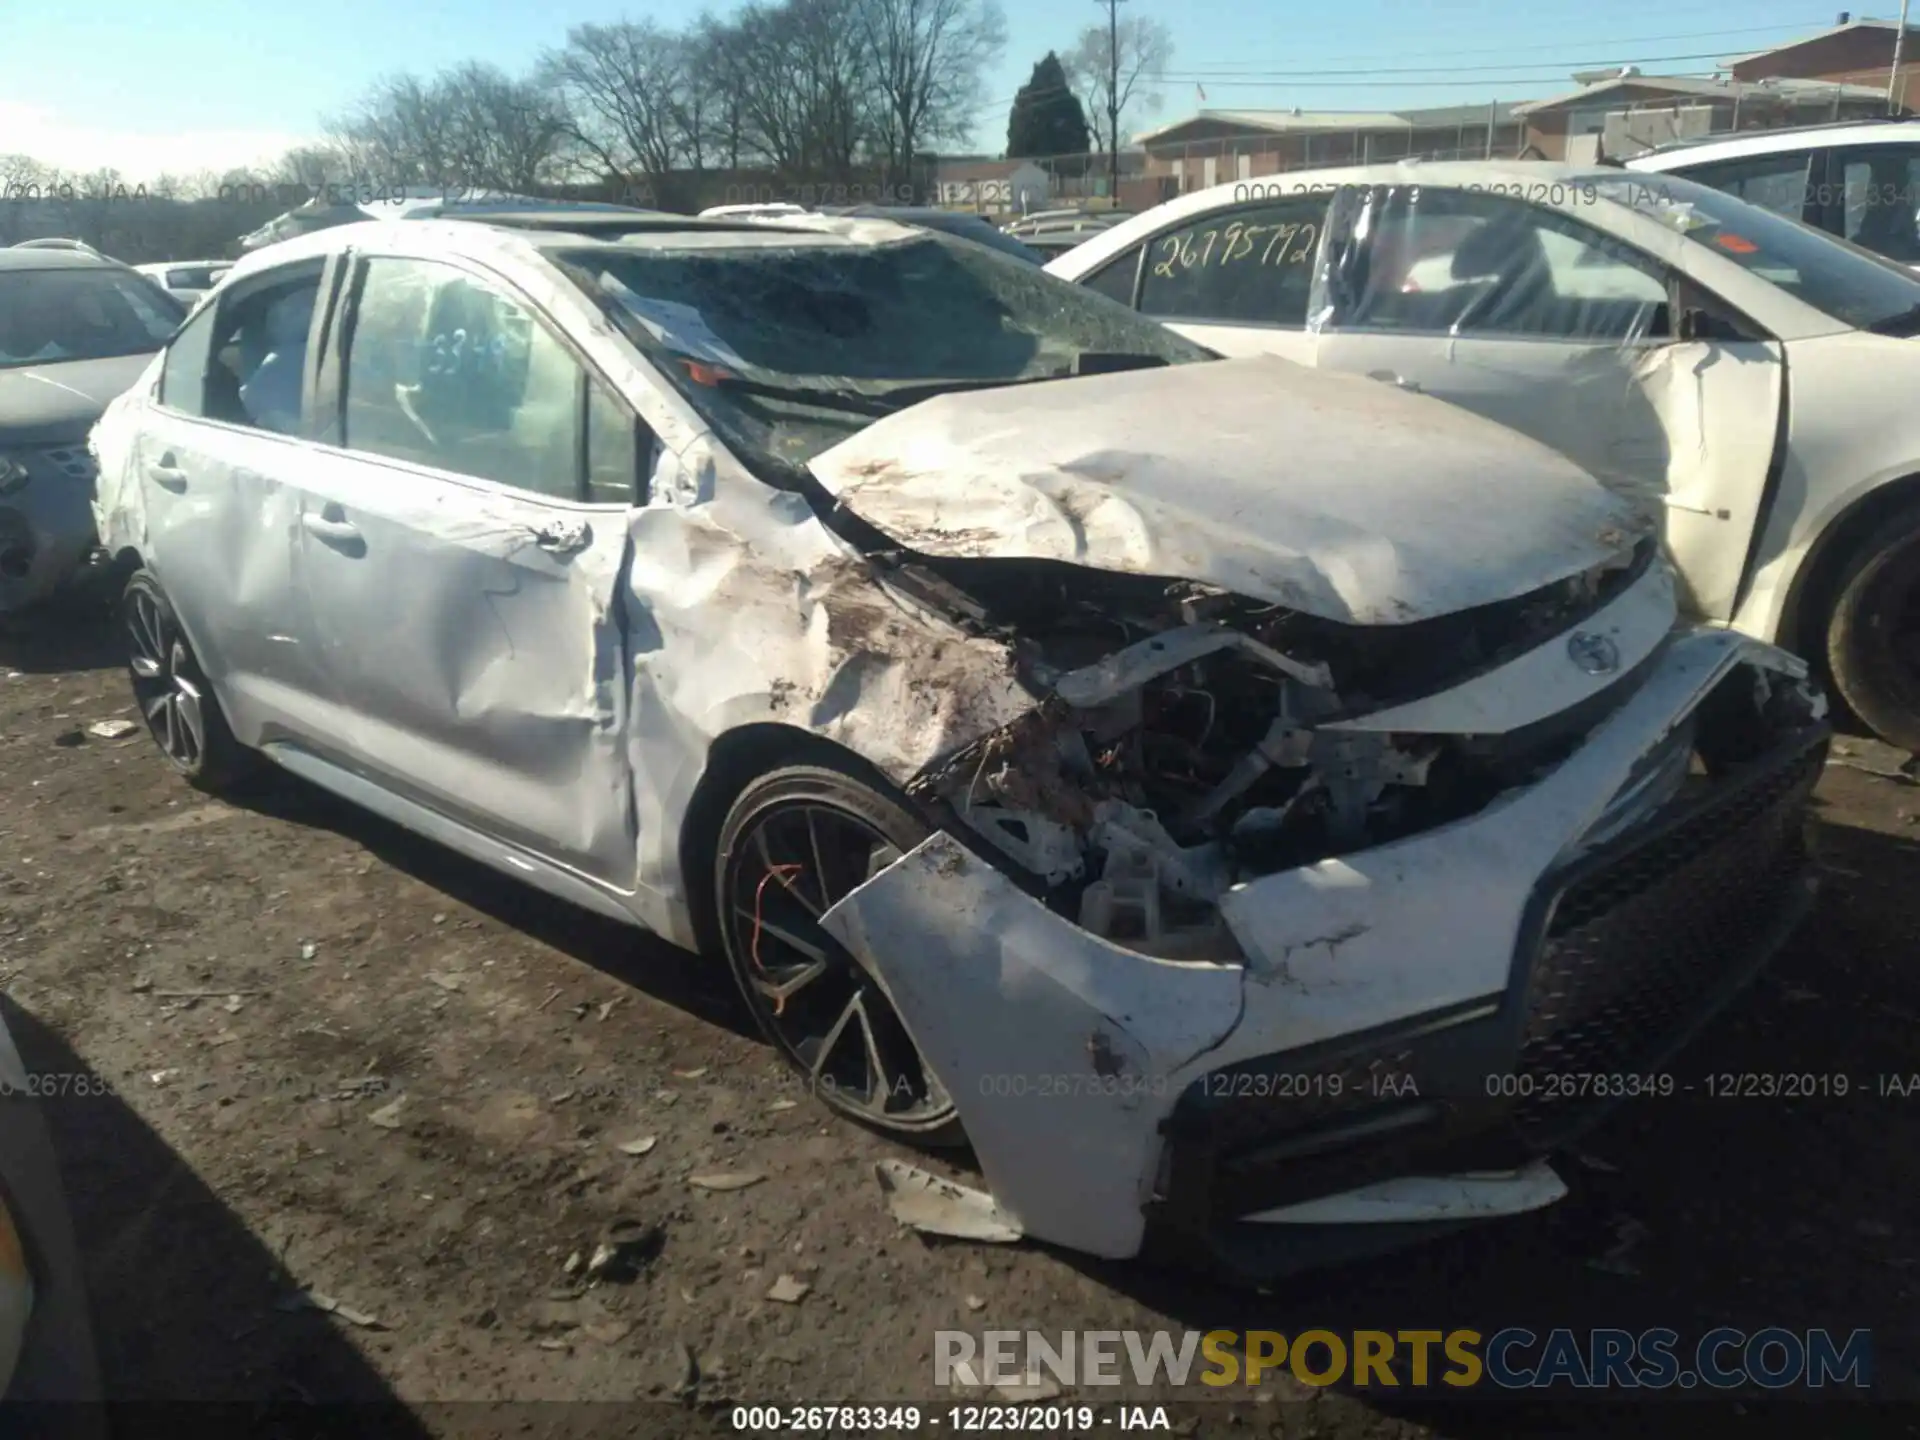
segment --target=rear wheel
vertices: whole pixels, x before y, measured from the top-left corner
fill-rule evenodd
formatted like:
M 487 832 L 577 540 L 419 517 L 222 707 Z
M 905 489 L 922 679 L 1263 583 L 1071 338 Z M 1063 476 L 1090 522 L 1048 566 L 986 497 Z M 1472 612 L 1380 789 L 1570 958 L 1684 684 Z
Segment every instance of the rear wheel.
M 720 933 L 730 970 L 762 1031 L 811 1092 L 841 1114 L 894 1136 L 930 1145 L 962 1144 L 964 1138 L 953 1101 L 930 1070 L 876 978 L 817 922 L 825 910 L 927 838 L 928 826 L 876 785 L 837 765 L 811 764 L 779 768 L 752 781 L 733 804 L 719 836 L 714 879 Z
M 1858 718 L 1886 742 L 1914 753 L 1920 753 L 1920 507 L 1903 511 L 1869 538 L 1842 576 L 1827 635 L 1828 663 L 1837 689 Z
M 130 579 L 121 603 L 121 621 L 127 648 L 129 673 L 134 696 L 152 736 L 168 763 L 198 787 L 212 791 L 230 788 L 257 770 L 258 756 L 236 740 L 167 598 L 152 575 L 142 569 Z

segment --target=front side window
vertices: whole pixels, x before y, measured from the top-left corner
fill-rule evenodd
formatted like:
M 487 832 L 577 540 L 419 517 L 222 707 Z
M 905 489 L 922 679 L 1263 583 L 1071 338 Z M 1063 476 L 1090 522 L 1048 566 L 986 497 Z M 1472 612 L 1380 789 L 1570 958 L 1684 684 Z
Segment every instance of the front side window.
M 697 248 L 595 248 L 549 252 L 564 274 L 593 301 L 692 406 L 773 483 L 793 483 L 810 459 L 873 421 L 943 392 L 1042 382 L 1118 365 L 1186 363 L 1211 359 L 1211 353 L 1108 299 L 972 242 L 926 233 L 878 244 L 850 244 L 813 237 L 727 237 Z
M 1809 168 L 1814 152 L 1804 150 L 1679 168 L 1670 172 L 1732 195 L 1790 220 L 1805 219 L 1809 192 Z
M 251 288 L 219 306 L 212 357 L 207 373 L 205 417 L 286 435 L 300 434 L 304 421 L 303 402 L 308 339 L 319 294 L 320 274 L 316 270 L 280 283 Z
M 1920 263 L 1920 146 L 1872 148 L 1844 151 L 1841 169 L 1842 188 L 1841 232 L 1847 240 L 1902 264 Z
M 1325 196 L 1220 211 L 1147 242 L 1139 309 L 1162 320 L 1304 328 L 1316 252 L 1326 213 Z
M 1334 268 L 1336 307 L 1327 323 L 1345 329 L 1377 329 L 1602 342 L 1664 337 L 1667 333 L 1666 282 L 1659 268 L 1623 244 L 1577 221 L 1520 200 L 1491 193 L 1396 185 L 1367 192 L 1359 198 L 1352 228 L 1355 244 L 1341 249 Z
M 1845 240 L 1788 219 L 1710 187 L 1677 176 L 1609 170 L 1578 176 L 1571 183 L 1598 198 L 1653 218 L 1724 263 L 1732 263 L 1846 326 L 1889 334 L 1920 334 L 1920 276 L 1895 262 Z
M 563 344 L 523 305 L 493 285 L 445 263 L 376 257 L 366 262 L 351 330 L 345 372 L 345 447 L 570 500 L 582 494 L 585 371 Z
M 154 353 L 167 342 L 186 314 L 180 304 L 137 273 L 104 266 L 0 270 L 0 369 Z

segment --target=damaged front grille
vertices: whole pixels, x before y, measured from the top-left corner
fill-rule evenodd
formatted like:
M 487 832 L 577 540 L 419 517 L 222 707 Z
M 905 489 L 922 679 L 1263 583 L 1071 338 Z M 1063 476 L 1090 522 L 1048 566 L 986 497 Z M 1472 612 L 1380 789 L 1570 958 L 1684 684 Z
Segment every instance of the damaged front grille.
M 1825 725 L 1807 727 L 1733 774 L 1710 781 L 1699 797 L 1679 800 L 1670 815 L 1586 856 L 1555 881 L 1540 903 L 1548 918 L 1528 980 L 1526 1017 L 1518 1065 L 1516 1123 L 1529 1143 L 1544 1149 L 1586 1123 L 1588 1110 L 1628 1083 L 1608 1081 L 1596 1092 L 1588 1077 L 1646 1077 L 1730 988 L 1737 986 L 1769 952 L 1771 940 L 1805 903 L 1804 804 L 1820 773 L 1828 744 Z
M 1025 680 L 1051 698 L 1020 721 L 959 754 L 909 787 L 947 820 L 1007 858 L 1031 888 L 1092 933 L 1168 959 L 1238 960 L 1238 948 L 1218 917 L 1217 901 L 1234 883 L 1406 838 L 1475 814 L 1499 794 L 1545 775 L 1635 686 L 1631 672 L 1547 722 L 1510 734 L 1430 736 L 1341 729 L 1334 722 L 1461 683 L 1573 627 L 1644 574 L 1657 553 L 1650 541 L 1604 565 L 1512 601 L 1402 626 L 1341 625 L 1199 586 L 1031 564 L 894 573 L 896 581 L 952 612 L 960 581 L 978 601 L 969 623 L 1007 625 Z

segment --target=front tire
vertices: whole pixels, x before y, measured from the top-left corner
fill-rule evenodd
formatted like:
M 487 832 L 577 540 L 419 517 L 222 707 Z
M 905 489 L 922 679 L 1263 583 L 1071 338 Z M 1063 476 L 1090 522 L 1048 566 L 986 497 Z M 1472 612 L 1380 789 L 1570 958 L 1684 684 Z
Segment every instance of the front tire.
M 212 792 L 229 791 L 258 770 L 258 755 L 238 742 L 163 590 L 149 571 L 139 570 L 130 578 L 121 601 L 120 614 L 134 696 L 154 741 L 169 764 L 198 788 Z
M 1887 743 L 1920 755 L 1920 508 L 1911 508 L 1894 517 L 1867 540 L 1841 577 L 1839 593 L 1827 627 L 1827 655 L 1836 688 L 1857 717 Z
M 748 784 L 730 809 L 719 835 L 713 875 L 720 936 L 730 970 L 760 1029 L 807 1088 L 840 1114 L 898 1139 L 935 1147 L 965 1143 L 955 1105 L 927 1065 L 877 979 L 817 923 L 818 916 L 863 882 L 927 839 L 929 827 L 902 803 L 849 766 L 830 761 L 775 769 Z

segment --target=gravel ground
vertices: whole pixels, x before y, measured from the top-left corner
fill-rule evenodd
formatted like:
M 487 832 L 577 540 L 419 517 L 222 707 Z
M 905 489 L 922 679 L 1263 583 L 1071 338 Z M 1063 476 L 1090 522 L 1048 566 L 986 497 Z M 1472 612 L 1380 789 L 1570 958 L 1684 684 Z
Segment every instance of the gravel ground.
M 84 1252 L 105 1375 L 119 1401 L 403 1402 L 419 1435 L 529 1432 L 564 1415 L 594 1434 L 723 1432 L 732 1403 L 930 1401 L 936 1329 L 1668 1326 L 1692 1336 L 1718 1325 L 1873 1328 L 1878 1397 L 1920 1396 L 1920 1097 L 1879 1096 L 1877 1076 L 1920 1077 L 1920 793 L 1871 742 L 1844 742 L 1820 787 L 1814 825 L 1825 885 L 1817 913 L 1755 991 L 1694 1044 L 1688 1070 L 1851 1076 L 1847 1099 L 1677 1099 L 1630 1104 L 1562 1170 L 1574 1192 L 1558 1206 L 1391 1259 L 1298 1280 L 1270 1295 L 1226 1291 L 1139 1265 L 1107 1265 L 1040 1248 L 931 1242 L 893 1223 L 871 1174 L 873 1160 L 907 1152 L 833 1119 L 790 1082 L 749 1028 L 720 969 L 517 887 L 289 779 L 238 806 L 200 796 L 169 773 L 144 735 L 95 739 L 83 727 L 133 713 L 110 633 L 72 623 L 0 641 L 0 982 L 30 1071 L 80 1077 L 48 1104 Z M 1170 1412 L 1187 1432 L 1335 1437 L 1619 1432 L 1699 1423 L 1698 1404 L 1643 1402 L 1631 1421 L 1589 1399 L 1524 1411 L 1508 1396 L 1466 1409 L 1384 1392 L 1288 1384 L 1237 1410 L 1188 1404 Z M 631 1265 L 586 1285 L 578 1261 L 615 1232 Z M 1846 1433 L 1908 1431 L 1911 1411 L 1854 1406 Z M 691 1176 L 759 1177 L 745 1189 L 701 1189 Z M 622 1402 L 588 1411 L 533 1402 Z

